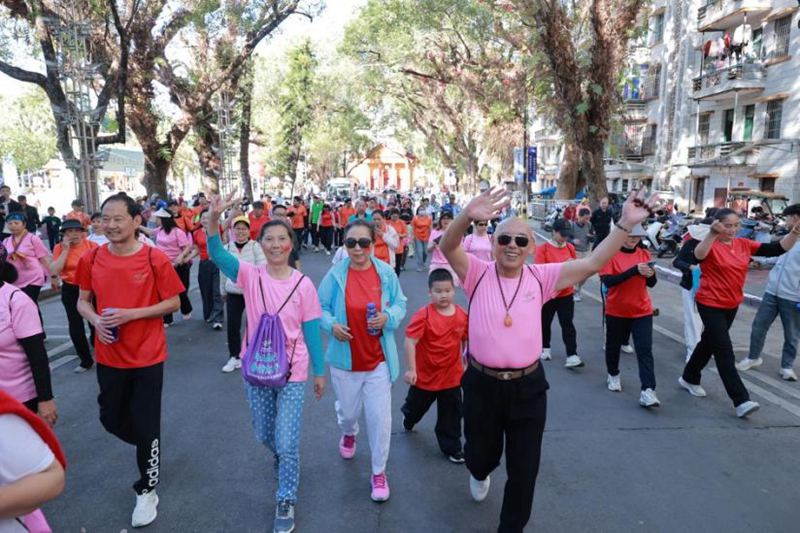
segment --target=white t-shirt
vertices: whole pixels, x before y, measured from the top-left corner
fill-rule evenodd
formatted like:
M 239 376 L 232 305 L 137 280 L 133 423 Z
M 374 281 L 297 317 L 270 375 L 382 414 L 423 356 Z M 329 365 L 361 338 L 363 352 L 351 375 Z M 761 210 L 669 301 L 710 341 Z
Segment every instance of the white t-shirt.
M 109 241 L 105 235 L 102 235 L 92 234 L 87 237 L 87 240 L 94 242 L 99 246 L 103 246 L 103 245 L 108 243 Z
M 8 485 L 30 475 L 42 472 L 50 466 L 55 459 L 53 452 L 33 428 L 17 415 L 7 414 L 0 416 L 0 486 Z M 0 518 L 0 533 L 14 533 L 27 531 L 14 519 L 6 519 Z

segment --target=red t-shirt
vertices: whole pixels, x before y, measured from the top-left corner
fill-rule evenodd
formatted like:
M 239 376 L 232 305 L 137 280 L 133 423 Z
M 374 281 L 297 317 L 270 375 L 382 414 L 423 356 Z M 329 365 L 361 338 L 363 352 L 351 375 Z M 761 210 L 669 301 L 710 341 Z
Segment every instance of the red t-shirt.
M 84 238 L 80 243 L 69 248 L 68 255 L 63 268 L 59 276 L 62 281 L 69 284 L 76 285 L 77 270 L 79 262 L 82 256 L 90 250 L 98 247 L 97 243 Z M 63 254 L 63 245 L 60 243 L 54 248 L 52 260 L 55 261 Z
M 106 308 L 131 309 L 148 307 L 178 295 L 185 290 L 171 262 L 162 251 L 143 244 L 141 250 L 133 255 L 124 257 L 113 255 L 106 246 L 86 253 L 79 262 L 77 280 L 82 290 L 92 291 L 96 299 L 96 309 L 99 314 Z M 167 357 L 167 347 L 162 318 L 155 317 L 130 322 L 119 327 L 119 341 L 106 346 L 97 336 L 95 343 L 95 354 L 98 363 L 117 368 L 141 368 L 163 362 Z
M 209 258 L 208 250 L 207 245 L 207 237 L 204 230 L 200 228 L 192 232 L 193 243 L 197 246 L 199 254 L 200 260 L 208 260 Z
M 454 314 L 449 316 L 442 315 L 432 303 L 415 313 L 406 329 L 405 334 L 407 338 L 419 339 L 416 348 L 417 378 L 416 386 L 421 389 L 435 391 L 458 387 L 463 373 L 463 367 L 461 353 L 461 343 L 468 339 L 468 315 L 462 308 L 456 305 Z
M 374 257 L 388 264 L 391 264 L 390 253 L 390 249 L 388 245 L 382 237 L 380 236 L 376 233 L 373 253 Z
M 707 257 L 700 263 L 701 267 L 700 286 L 696 295 L 696 302 L 711 307 L 725 309 L 730 309 L 738 307 L 744 299 L 743 290 L 751 256 L 758 250 L 760 243 L 741 238 L 736 238 L 729 244 L 725 244 L 716 239 Z
M 606 315 L 623 318 L 637 318 L 652 315 L 652 306 L 646 285 L 646 278 L 637 273 L 623 283 L 609 288 L 606 304 Z M 636 247 L 631 254 L 621 250 L 598 272 L 601 277 L 605 275 L 618 275 L 641 263 L 648 263 L 651 259 L 650 253 L 641 247 Z
M 249 213 L 248 217 L 250 221 L 250 236 L 251 240 L 257 241 L 260 234 L 262 228 L 264 224 L 270 220 L 269 216 L 264 214 L 259 218 L 255 217 L 253 213 Z
M 535 253 L 535 264 L 563 263 L 577 258 L 574 246 L 570 243 L 566 243 L 565 247 L 558 247 L 546 242 L 545 244 L 536 248 Z M 574 287 L 570 286 L 557 293 L 556 298 L 568 296 L 574 294 Z
M 293 229 L 301 229 L 305 227 L 304 218 L 307 214 L 306 206 L 301 205 L 298 207 L 293 206 L 288 209 L 288 213 L 291 221 L 291 225 Z
M 320 217 L 320 227 L 333 227 L 334 223 L 334 214 L 330 211 L 322 211 Z
M 376 268 L 372 264 L 368 270 L 356 270 L 352 268 L 348 270 L 345 294 L 345 301 L 347 320 L 350 332 L 353 337 L 350 342 L 352 361 L 352 371 L 373 371 L 385 358 L 380 341 L 381 335 L 369 335 L 367 325 L 367 303 L 374 303 L 377 311 L 381 312 L 381 283 Z

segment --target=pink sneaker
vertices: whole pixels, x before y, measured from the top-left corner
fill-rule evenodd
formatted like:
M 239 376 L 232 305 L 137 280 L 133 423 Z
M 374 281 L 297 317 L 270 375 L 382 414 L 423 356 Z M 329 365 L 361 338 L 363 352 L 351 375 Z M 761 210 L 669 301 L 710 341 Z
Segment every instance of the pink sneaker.
M 380 474 L 371 476 L 371 499 L 376 502 L 383 502 L 388 500 L 390 495 L 390 490 L 385 472 Z
M 341 455 L 343 459 L 349 460 L 354 456 L 356 449 L 356 439 L 354 435 L 343 435 L 340 441 L 339 446 L 339 450 Z

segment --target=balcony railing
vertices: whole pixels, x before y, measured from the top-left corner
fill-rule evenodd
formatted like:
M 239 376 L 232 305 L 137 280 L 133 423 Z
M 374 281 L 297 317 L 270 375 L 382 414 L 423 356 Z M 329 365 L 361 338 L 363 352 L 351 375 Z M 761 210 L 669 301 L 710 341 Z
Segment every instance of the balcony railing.
M 655 154 L 656 139 L 652 137 L 646 137 L 642 139 L 641 152 L 641 156 L 647 156 Z
M 739 150 L 753 144 L 753 141 L 733 141 L 720 143 L 694 146 L 688 148 L 688 156 L 689 164 L 697 165 L 714 159 L 726 157 Z M 747 150 L 739 153 L 726 163 L 729 165 L 739 165 L 744 164 L 751 150 Z
M 761 62 L 744 63 L 708 73 L 693 79 L 693 90 L 695 99 L 703 99 L 733 90 L 756 90 L 764 88 L 764 79 L 766 75 L 766 71 Z
M 698 28 L 702 31 L 706 31 L 712 28 L 717 29 L 729 29 L 742 23 L 741 14 L 747 12 L 748 23 L 754 26 L 772 9 L 772 0 L 707 0 L 705 5 L 698 7 Z

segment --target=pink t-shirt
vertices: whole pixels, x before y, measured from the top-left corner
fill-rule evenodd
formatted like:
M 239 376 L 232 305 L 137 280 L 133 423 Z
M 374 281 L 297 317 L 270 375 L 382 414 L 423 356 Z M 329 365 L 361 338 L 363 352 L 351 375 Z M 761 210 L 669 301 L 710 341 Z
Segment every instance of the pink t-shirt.
M 500 292 L 494 262 L 484 262 L 467 253 L 469 268 L 463 286 L 468 298 L 473 296 L 469 313 L 469 352 L 480 364 L 497 369 L 516 369 L 530 366 L 539 359 L 542 349 L 541 309 L 544 303 L 555 297 L 557 284 L 563 263 L 523 266 L 522 282 L 517 296 L 509 311 L 513 323 L 509 328 L 504 324 L 506 312 Z M 499 277 L 506 301 L 510 303 L 516 289 L 518 280 Z M 485 271 L 483 278 L 476 290 L 476 285 Z M 534 272 L 541 283 L 541 289 L 535 277 Z
M 28 360 L 23 348 L 19 343 L 17 339 L 24 339 L 43 332 L 36 305 L 28 296 L 11 284 L 5 283 L 0 287 L 0 389 L 4 390 L 20 402 L 31 400 L 37 396 L 32 374 Z
M 30 285 L 41 286 L 45 284 L 46 276 L 45 271 L 40 259 L 48 256 L 49 252 L 41 240 L 41 239 L 31 233 L 27 233 L 15 248 L 12 235 L 6 238 L 3 243 L 8 252 L 8 262 L 14 265 L 18 273 L 17 281 L 13 284 L 19 287 L 25 287 Z M 25 259 L 12 259 L 12 255 L 15 251 L 24 255 Z
M 446 265 L 450 265 L 446 259 L 441 251 L 439 246 L 435 247 L 433 250 L 431 256 L 431 265 L 437 264 Z M 444 234 L 444 230 L 434 229 L 431 233 L 429 239 L 429 243 L 440 237 Z
M 275 313 L 286 300 L 292 290 L 303 275 L 298 271 L 294 270 L 289 278 L 282 280 L 273 279 L 268 275 L 266 265 L 257 266 L 239 260 L 237 285 L 241 287 L 245 300 L 247 325 L 241 354 L 244 354 L 248 340 L 259 323 L 262 315 L 265 311 Z M 318 295 L 311 279 L 306 277 L 299 285 L 279 314 L 287 339 L 287 350 L 291 360 L 291 382 L 305 382 L 308 376 L 309 354 L 303 335 L 302 323 L 320 318 L 322 313 Z M 260 281 L 263 289 L 263 301 L 262 292 L 259 288 Z M 266 301 L 266 311 L 264 305 Z
M 157 228 L 154 233 L 154 237 L 156 238 L 157 248 L 163 252 L 172 263 L 178 257 L 185 247 L 192 244 L 191 238 L 185 232 L 179 228 L 175 228 L 168 234 L 161 228 Z
M 492 247 L 492 242 L 489 235 L 485 235 L 480 237 L 474 234 L 469 234 L 464 240 L 461 247 L 469 254 L 473 255 L 482 261 L 489 262 L 493 260 Z

